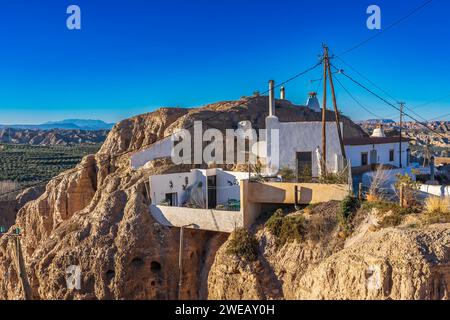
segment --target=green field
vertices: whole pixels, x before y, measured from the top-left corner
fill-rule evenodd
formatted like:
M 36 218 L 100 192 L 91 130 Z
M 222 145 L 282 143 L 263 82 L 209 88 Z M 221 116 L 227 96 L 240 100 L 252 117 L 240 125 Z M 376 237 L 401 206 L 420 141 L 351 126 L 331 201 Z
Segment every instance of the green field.
M 0 181 L 12 181 L 21 186 L 25 186 L 39 181 L 48 180 L 66 170 L 74 167 L 79 163 L 83 156 L 96 153 L 102 144 L 90 145 L 64 146 L 40 146 L 0 144 Z

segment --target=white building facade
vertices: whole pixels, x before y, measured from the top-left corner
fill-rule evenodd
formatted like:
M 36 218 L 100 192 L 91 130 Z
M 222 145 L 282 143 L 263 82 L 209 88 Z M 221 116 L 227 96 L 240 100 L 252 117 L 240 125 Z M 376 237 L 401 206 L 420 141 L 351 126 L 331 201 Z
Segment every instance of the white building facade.
M 156 175 L 150 177 L 150 196 L 152 205 L 162 205 L 178 207 L 188 206 L 197 208 L 210 209 L 221 207 L 225 208 L 230 205 L 235 205 L 240 199 L 240 181 L 248 178 L 248 172 L 236 172 L 224 171 L 221 169 L 194 169 L 188 172 L 183 172 L 170 174 Z
M 380 164 L 387 165 L 398 168 L 402 167 L 405 168 L 410 166 L 410 153 L 409 140 L 403 138 L 401 145 L 401 153 L 400 148 L 399 137 L 362 137 L 360 138 L 356 138 L 344 139 L 346 154 L 347 158 L 351 163 L 353 167 L 362 167 Z

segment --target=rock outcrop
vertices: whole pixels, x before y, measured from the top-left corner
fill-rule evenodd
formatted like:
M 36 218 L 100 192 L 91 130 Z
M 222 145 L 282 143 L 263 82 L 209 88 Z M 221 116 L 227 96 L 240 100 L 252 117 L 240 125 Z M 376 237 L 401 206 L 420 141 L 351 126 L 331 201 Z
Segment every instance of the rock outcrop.
M 265 227 L 256 233 L 260 243 L 258 261 L 249 263 L 226 253 L 227 242 L 219 250 L 211 270 L 208 285 L 209 299 L 323 299 L 340 300 L 355 299 L 431 300 L 450 299 L 450 224 L 437 224 L 422 228 L 401 227 L 369 230 L 363 228 L 346 241 L 339 235 L 336 220 L 329 215 L 327 224 L 329 228 L 318 241 L 307 238 L 301 242 L 293 241 L 277 249 L 273 235 Z M 315 208 L 316 215 L 321 215 L 323 208 Z
M 163 159 L 134 172 L 130 167 L 130 155 L 168 135 L 177 128 L 189 127 L 196 120 L 205 120 L 204 126 L 222 129 L 236 127 L 239 121 L 251 120 L 256 128 L 264 128 L 264 119 L 267 114 L 267 97 L 214 104 L 195 109 L 167 108 L 125 120 L 115 125 L 98 153 L 85 157 L 77 167 L 56 177 L 48 183 L 43 194 L 36 199 L 25 203 L 18 213 L 13 227 L 20 227 L 23 232 L 21 240 L 30 289 L 34 299 L 174 299 L 178 297 L 178 263 L 179 229 L 160 226 L 150 214 L 147 184 L 149 175 L 173 171 L 177 168 Z M 325 224 L 312 223 L 323 237 L 304 243 L 291 243 L 277 249 L 273 237 L 264 229 L 259 232 L 260 246 L 259 261 L 253 264 L 245 264 L 224 253 L 228 235 L 202 231 L 186 231 L 181 297 L 190 299 L 217 298 L 253 299 L 268 298 L 278 299 L 341 298 L 433 298 L 446 297 L 448 278 L 448 230 L 444 225 L 418 231 L 413 230 L 387 229 L 366 237 L 345 248 L 344 240 L 335 234 L 338 228 L 334 211 L 325 205 L 322 213 Z M 0 299 L 21 299 L 23 295 L 16 268 L 13 242 L 3 236 L 0 240 Z M 277 101 L 277 114 L 281 121 L 309 120 L 316 121 L 321 119 L 321 115 L 301 106 L 296 106 L 287 101 Z M 77 265 L 81 271 L 81 290 L 69 289 L 66 283 L 66 269 Z M 360 136 L 365 133 L 344 116 L 344 136 Z M 367 289 L 367 282 L 379 284 L 381 280 L 381 289 L 375 293 Z M 334 115 L 330 112 L 327 116 L 332 120 Z

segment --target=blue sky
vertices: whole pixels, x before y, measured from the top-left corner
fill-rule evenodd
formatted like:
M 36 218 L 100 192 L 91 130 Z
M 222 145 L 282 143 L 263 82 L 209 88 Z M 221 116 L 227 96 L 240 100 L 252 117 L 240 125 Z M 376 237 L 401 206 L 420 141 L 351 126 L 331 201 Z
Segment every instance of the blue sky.
M 160 106 L 193 106 L 250 95 L 256 90 L 265 91 L 269 78 L 280 82 L 315 63 L 324 41 L 334 53 L 340 53 L 377 32 L 366 28 L 366 8 L 371 4 L 380 5 L 382 12 L 382 28 L 388 25 L 421 4 L 425 0 L 370 0 L 315 1 L 297 0 L 287 1 L 189 0 L 180 1 L 120 0 L 17 0 L 2 1 L 0 13 L 0 38 L 2 42 L 0 53 L 0 123 L 36 123 L 67 118 L 93 118 L 114 122 L 130 116 L 151 111 Z M 450 48 L 448 20 L 450 5 L 448 0 L 434 0 L 431 4 L 401 24 L 341 58 L 398 99 L 406 101 L 410 108 L 447 95 L 447 99 L 419 108 L 415 111 L 428 119 L 450 112 L 450 65 L 448 58 Z M 304 104 L 308 92 L 317 89 L 309 80 L 322 77 L 319 69 L 287 85 L 287 97 L 295 103 Z M 396 112 L 341 77 L 342 82 L 363 104 L 381 116 L 390 115 Z M 374 117 L 359 107 L 337 86 L 338 102 L 344 113 L 356 120 Z M 66 28 L 66 8 L 73 3 L 79 5 L 82 13 L 82 31 L 71 31 Z M 361 79 L 354 71 L 344 66 L 347 73 Z M 342 65 L 337 59 L 335 65 Z

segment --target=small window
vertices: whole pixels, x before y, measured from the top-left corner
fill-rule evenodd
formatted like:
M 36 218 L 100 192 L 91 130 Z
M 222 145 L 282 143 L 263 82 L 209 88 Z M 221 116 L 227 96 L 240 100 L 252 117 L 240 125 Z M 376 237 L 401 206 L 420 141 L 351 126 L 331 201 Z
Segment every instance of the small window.
M 389 162 L 391 162 L 395 161 L 395 152 L 393 149 L 389 151 Z
M 368 165 L 368 153 L 366 152 L 362 153 L 361 154 L 361 166 L 365 166 Z

